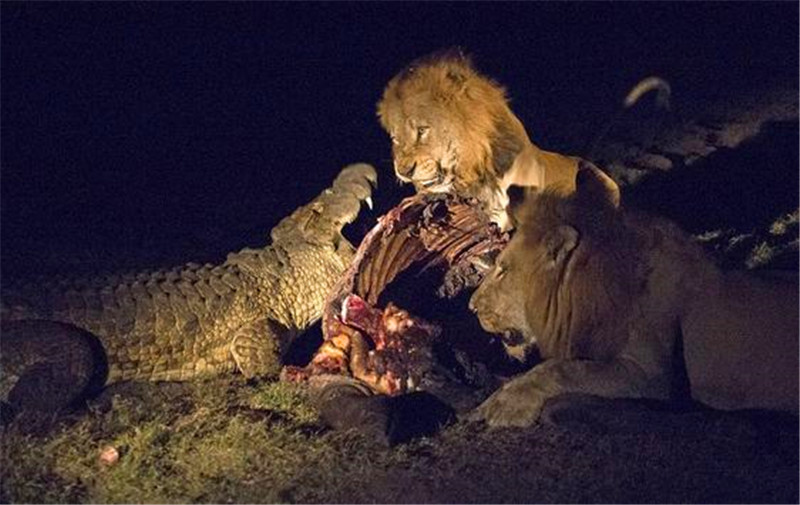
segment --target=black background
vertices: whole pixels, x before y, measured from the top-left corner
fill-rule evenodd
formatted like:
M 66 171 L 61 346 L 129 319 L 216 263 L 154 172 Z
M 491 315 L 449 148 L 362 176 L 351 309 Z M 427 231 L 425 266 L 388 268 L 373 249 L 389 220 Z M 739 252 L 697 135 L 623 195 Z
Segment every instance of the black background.
M 435 50 L 458 44 L 473 56 L 477 67 L 508 87 L 513 106 L 535 143 L 551 149 L 579 152 L 615 111 L 628 88 L 647 75 L 658 74 L 672 81 L 676 99 L 693 99 L 774 79 L 798 79 L 798 3 L 751 2 L 343 3 L 115 3 L 2 3 L 2 13 L 2 152 L 0 251 L 4 276 L 63 269 L 165 266 L 186 261 L 220 261 L 229 250 L 264 244 L 268 229 L 295 207 L 315 196 L 347 162 L 367 161 L 379 168 L 378 213 L 393 205 L 405 193 L 392 180 L 390 142 L 376 120 L 374 108 L 387 81 L 411 60 Z

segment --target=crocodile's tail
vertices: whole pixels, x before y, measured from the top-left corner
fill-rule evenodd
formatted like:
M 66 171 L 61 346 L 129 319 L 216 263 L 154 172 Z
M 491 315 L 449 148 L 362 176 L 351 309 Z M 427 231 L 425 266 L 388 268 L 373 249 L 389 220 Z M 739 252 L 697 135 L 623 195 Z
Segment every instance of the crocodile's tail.
M 299 239 L 311 243 L 329 243 L 338 239 L 344 225 L 351 223 L 358 217 L 362 201 L 371 208 L 372 204 L 371 196 L 373 187 L 377 184 L 377 171 L 370 165 L 363 162 L 346 166 L 335 179 L 330 187 L 322 192 L 311 202 L 299 208 L 273 228 L 271 235 L 273 242 Z

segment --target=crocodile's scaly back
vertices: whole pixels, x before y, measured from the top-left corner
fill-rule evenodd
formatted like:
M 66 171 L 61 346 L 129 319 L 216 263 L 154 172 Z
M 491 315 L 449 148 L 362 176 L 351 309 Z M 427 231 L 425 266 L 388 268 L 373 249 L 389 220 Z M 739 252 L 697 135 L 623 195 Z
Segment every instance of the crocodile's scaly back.
M 341 234 L 342 227 L 356 218 L 362 201 L 368 200 L 377 177 L 374 169 L 364 163 L 344 168 L 330 188 L 280 222 L 271 232 L 272 244 L 260 249 L 246 249 L 232 254 L 219 266 L 190 264 L 171 270 L 24 286 L 3 293 L 3 320 L 40 319 L 70 323 L 99 337 L 107 356 L 109 373 L 107 382 L 132 379 L 147 380 L 183 380 L 240 369 L 247 376 L 278 374 L 280 365 L 279 358 L 291 339 L 320 318 L 326 294 L 348 266 L 353 256 L 353 248 Z M 49 360 L 46 353 L 29 352 L 26 359 L 33 363 Z
M 28 285 L 3 298 L 6 319 L 40 319 L 69 323 L 93 333 L 101 340 L 109 363 L 109 381 L 132 379 L 175 380 L 187 379 L 204 372 L 233 370 L 223 338 L 214 338 L 224 332 L 224 326 L 242 319 L 242 311 L 236 307 L 245 301 L 249 287 L 235 267 L 217 267 L 189 264 L 173 270 L 144 273 L 128 276 L 97 278 L 86 281 L 79 280 L 44 286 Z M 50 356 L 42 355 L 33 359 L 49 360 Z

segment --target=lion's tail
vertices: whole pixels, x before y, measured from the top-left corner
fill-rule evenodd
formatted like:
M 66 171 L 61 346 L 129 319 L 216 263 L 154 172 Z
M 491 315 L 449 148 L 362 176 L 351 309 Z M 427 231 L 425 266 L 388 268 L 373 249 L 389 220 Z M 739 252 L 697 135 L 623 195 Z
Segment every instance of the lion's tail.
M 600 143 L 612 128 L 630 108 L 637 104 L 643 96 L 652 91 L 657 91 L 656 104 L 659 108 L 666 110 L 670 110 L 671 88 L 669 83 L 662 78 L 655 76 L 651 76 L 641 80 L 628 92 L 623 101 L 623 106 L 596 136 L 586 151 L 586 158 L 591 160 Z
M 651 76 L 640 81 L 637 85 L 632 88 L 623 101 L 623 105 L 625 109 L 629 108 L 636 104 L 641 97 L 651 91 L 657 91 L 656 102 L 658 106 L 669 110 L 669 102 L 671 95 L 671 85 L 665 80 L 656 76 Z

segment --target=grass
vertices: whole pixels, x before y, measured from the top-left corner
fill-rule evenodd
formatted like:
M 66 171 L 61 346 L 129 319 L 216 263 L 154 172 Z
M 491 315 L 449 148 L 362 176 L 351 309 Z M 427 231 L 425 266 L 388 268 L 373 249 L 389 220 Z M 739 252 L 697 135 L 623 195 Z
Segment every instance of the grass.
M 614 428 L 613 424 L 626 421 L 615 411 L 611 427 L 595 424 L 576 429 L 541 423 L 528 430 L 490 430 L 459 422 L 434 437 L 391 448 L 354 431 L 327 431 L 303 390 L 292 384 L 272 382 L 252 383 L 233 377 L 188 384 L 148 384 L 110 388 L 85 411 L 68 417 L 42 434 L 25 434 L 16 423 L 2 432 L 2 499 L 7 503 L 341 503 L 605 501 L 791 501 L 797 498 L 797 432 L 796 423 L 785 430 L 728 416 L 676 415 L 674 429 L 631 427 Z M 105 465 L 98 459 L 102 449 L 113 446 L 121 455 L 115 465 Z
M 83 412 L 40 435 L 23 433 L 16 424 L 2 433 L 2 489 L 4 501 L 34 503 L 91 502 L 118 503 L 216 503 L 251 502 L 324 501 L 325 493 L 344 494 L 351 483 L 335 477 L 347 466 L 353 475 L 372 473 L 383 464 L 403 464 L 413 452 L 412 446 L 392 451 L 353 432 L 329 432 L 322 426 L 312 405 L 298 386 L 276 382 L 253 384 L 235 378 L 180 385 L 165 402 L 162 394 L 150 394 L 146 389 L 160 390 L 160 385 L 137 385 L 135 394 L 109 392 Z M 102 449 L 113 446 L 121 456 L 116 464 L 104 465 L 99 458 Z M 298 486 L 298 479 L 306 479 L 317 484 Z M 318 476 L 307 472 L 311 466 L 320 470 Z
M 243 387 L 241 393 L 230 397 L 236 381 L 212 381 L 186 387 L 190 394 L 189 399 L 157 405 L 121 394 L 110 397 L 111 407 L 107 412 L 93 411 L 43 437 L 9 431 L 3 435 L 3 486 L 9 500 L 17 502 L 82 502 L 87 501 L 136 503 L 209 501 L 223 504 L 232 493 L 245 497 L 249 487 L 256 484 L 273 492 L 262 496 L 265 501 L 276 501 L 283 486 L 305 458 L 313 457 L 325 447 L 313 440 L 305 427 L 314 423 L 313 413 L 292 388 L 279 383 Z M 101 448 L 112 446 L 120 453 L 119 462 L 109 467 L 98 460 Z

